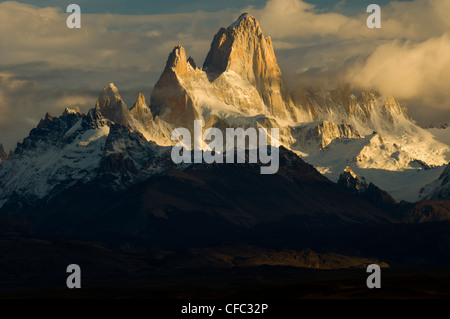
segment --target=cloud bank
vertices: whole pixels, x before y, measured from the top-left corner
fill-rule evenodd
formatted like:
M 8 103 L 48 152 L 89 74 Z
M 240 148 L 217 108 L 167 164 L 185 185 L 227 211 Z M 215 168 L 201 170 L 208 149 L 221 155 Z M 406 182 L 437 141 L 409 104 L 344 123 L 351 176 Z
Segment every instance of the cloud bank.
M 438 0 L 416 0 L 409 2 L 394 2 L 382 7 L 382 29 L 370 29 L 366 27 L 366 20 L 369 14 L 361 6 L 361 13 L 354 16 L 318 11 L 316 7 L 301 0 L 269 0 L 264 8 L 254 11 L 260 20 L 263 30 L 273 38 L 279 56 L 285 60 L 279 62 L 287 70 L 296 70 L 287 75 L 292 86 L 301 86 L 308 87 L 322 85 L 331 87 L 350 82 L 353 88 L 374 89 L 403 100 L 409 105 L 411 112 L 422 123 L 450 121 L 450 92 L 448 86 L 450 76 L 450 1 Z

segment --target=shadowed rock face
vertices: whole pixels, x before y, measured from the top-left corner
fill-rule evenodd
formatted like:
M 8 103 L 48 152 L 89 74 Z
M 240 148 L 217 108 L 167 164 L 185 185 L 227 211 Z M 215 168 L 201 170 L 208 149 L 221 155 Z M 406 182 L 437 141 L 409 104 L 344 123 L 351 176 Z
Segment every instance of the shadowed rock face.
M 420 223 L 431 222 L 450 221 L 450 201 L 446 200 L 426 200 L 418 203 L 411 209 L 406 213 L 404 219 L 403 217 L 403 222 L 408 223 Z
M 372 183 L 367 184 L 364 178 L 359 179 L 353 171 L 347 166 L 343 173 L 339 176 L 338 185 L 348 190 L 353 194 L 357 195 L 362 198 L 369 202 L 373 205 L 380 208 L 387 209 L 394 207 L 396 202 L 389 194 Z
M 124 174 L 121 183 L 127 183 L 127 176 L 131 178 L 139 163 L 132 164 L 127 158 L 135 158 L 132 145 L 124 155 L 113 153 L 102 162 L 103 173 L 91 182 L 85 184 L 79 183 L 49 200 L 44 199 L 25 211 L 35 231 L 42 234 L 72 236 L 103 240 L 114 240 L 122 238 L 144 239 L 159 244 L 180 246 L 219 242 L 230 240 L 256 241 L 262 243 L 280 241 L 287 244 L 293 240 L 290 236 L 307 236 L 322 231 L 334 230 L 343 226 L 363 224 L 370 225 L 380 225 L 392 222 L 391 216 L 354 195 L 348 193 L 327 179 L 293 153 L 283 148 L 280 149 L 280 169 L 276 175 L 260 175 L 260 164 L 195 164 L 183 170 L 174 168 L 154 176 L 123 191 L 114 191 L 117 179 L 113 179 L 114 174 Z M 125 134 L 126 129 L 117 125 L 112 127 L 107 145 Z M 142 139 L 136 136 L 127 143 L 139 144 Z

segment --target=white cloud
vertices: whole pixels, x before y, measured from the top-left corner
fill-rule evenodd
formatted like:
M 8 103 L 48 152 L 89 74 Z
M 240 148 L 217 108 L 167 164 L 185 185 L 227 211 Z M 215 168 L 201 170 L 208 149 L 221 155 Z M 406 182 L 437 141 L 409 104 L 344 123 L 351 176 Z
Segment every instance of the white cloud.
M 450 79 L 450 37 L 447 33 L 441 36 L 417 43 L 395 41 L 379 46 L 363 63 L 357 63 L 348 70 L 347 79 L 351 82 L 367 88 L 374 88 L 402 99 L 419 99 L 425 104 L 434 108 L 449 109 L 450 93 L 449 87 Z
M 276 39 L 289 38 L 305 39 L 316 37 L 333 37 L 343 39 L 365 38 L 374 39 L 391 39 L 406 38 L 412 40 L 424 40 L 430 37 L 446 32 L 450 27 L 450 1 L 444 0 L 415 0 L 411 2 L 399 2 L 395 1 L 381 7 L 382 29 L 370 29 L 366 27 L 366 20 L 369 14 L 365 11 L 364 1 L 361 5 L 361 14 L 354 16 L 348 16 L 343 14 L 330 12 L 323 13 L 318 10 L 315 5 L 299 0 L 269 0 L 263 8 L 259 9 L 249 8 L 254 15 L 258 17 L 264 31 Z
M 339 34 L 343 28 L 354 28 L 358 29 L 360 23 L 355 19 L 340 14 L 332 13 L 320 13 L 315 10 L 315 6 L 300 0 L 269 0 L 263 8 L 258 10 L 253 9 L 249 9 L 258 19 L 265 33 L 269 34 L 274 38 L 308 38 L 318 36 L 326 36 Z
M 217 13 L 208 13 L 200 12 L 184 14 L 148 15 L 82 14 L 82 27 L 78 29 L 68 29 L 65 24 L 68 14 L 57 8 L 39 8 L 15 2 L 2 2 L 0 6 L 0 32 L 2 36 L 0 43 L 0 56 L 2 65 L 40 61 L 50 62 L 53 67 L 64 67 L 73 66 L 80 69 L 93 70 L 106 67 L 137 66 L 149 69 L 158 60 L 166 57 L 178 41 L 182 40 L 186 46 L 190 46 L 195 50 L 194 54 L 206 51 L 210 45 L 205 43 L 206 37 L 211 38 L 210 29 L 204 27 L 214 22 L 214 29 L 219 28 L 219 22 L 226 20 L 231 21 L 236 14 L 228 11 Z M 182 35 L 183 39 L 177 39 L 176 34 Z M 168 51 L 166 43 L 171 43 Z M 164 52 L 160 52 L 163 45 Z
M 278 57 L 293 90 L 297 86 L 310 87 L 319 85 L 336 86 L 348 81 L 354 88 L 374 88 L 385 94 L 392 95 L 409 103 L 413 114 L 420 114 L 418 120 L 423 122 L 438 121 L 450 121 L 450 91 L 448 87 L 450 80 L 450 1 L 438 0 L 419 0 L 404 2 L 393 2 L 381 7 L 382 29 L 370 29 L 366 27 L 367 13 L 355 16 L 333 13 L 322 13 L 312 5 L 300 0 L 269 0 L 265 6 L 255 12 L 265 33 L 273 38 Z

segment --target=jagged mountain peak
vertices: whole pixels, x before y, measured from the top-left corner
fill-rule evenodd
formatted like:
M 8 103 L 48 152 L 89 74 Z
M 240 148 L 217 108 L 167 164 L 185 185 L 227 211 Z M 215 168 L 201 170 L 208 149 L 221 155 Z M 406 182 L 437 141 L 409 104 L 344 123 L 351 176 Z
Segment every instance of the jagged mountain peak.
M 132 107 L 131 110 L 138 108 L 136 109 L 138 109 L 145 106 L 146 108 L 147 106 L 144 94 L 143 96 L 143 93 L 139 93 L 135 103 Z
M 186 52 L 183 46 L 179 44 L 172 51 L 169 55 L 163 74 L 171 73 L 175 73 L 180 76 L 183 76 L 190 70 L 196 69 L 196 65 L 192 57 L 187 58 Z
M 115 83 L 109 83 L 109 85 L 105 86 L 102 91 L 99 95 L 98 99 L 97 104 L 100 108 L 107 106 L 110 106 L 118 102 L 123 102 L 118 89 L 117 88 L 114 84 Z
M 148 120 L 152 120 L 153 118 L 152 114 L 150 109 L 146 103 L 145 96 L 141 93 L 139 93 L 137 98 L 135 104 L 131 107 L 130 112 L 133 117 L 133 118 L 137 119 L 142 123 L 146 123 L 145 116 Z
M 118 89 L 112 81 L 111 83 L 109 83 L 106 87 L 105 85 L 104 90 L 110 91 L 116 93 L 114 94 L 119 94 L 119 90 Z
M 250 80 L 254 75 L 246 68 L 251 67 L 256 68 L 264 66 L 269 69 L 275 69 L 281 75 L 274 53 L 271 40 L 264 37 L 262 31 L 256 18 L 248 14 L 244 13 L 234 22 L 227 28 L 221 28 L 215 36 L 211 44 L 211 47 L 203 65 L 203 69 L 211 73 L 222 73 L 228 69 L 231 69 L 241 74 L 245 74 Z M 256 65 L 248 64 L 253 61 Z
M 82 114 L 80 109 L 79 107 L 75 107 L 74 109 L 66 107 L 62 115 L 65 116 L 67 116 L 73 114 L 80 114 L 80 115 Z
M 263 34 L 262 33 L 259 23 L 256 18 L 252 15 L 248 13 L 242 13 L 237 20 L 230 25 L 227 29 L 233 29 L 237 31 L 238 32 L 251 32 L 257 35 Z
M 338 181 L 338 184 L 348 189 L 354 193 L 358 193 L 367 189 L 368 186 L 364 178 L 358 178 L 358 177 L 348 165 L 341 174 Z
M 109 83 L 109 85 L 105 86 L 99 95 L 98 99 L 95 106 L 95 111 L 100 113 L 106 118 L 116 123 L 121 124 L 126 124 L 129 122 L 128 117 L 128 109 L 126 105 L 122 99 L 118 90 L 114 83 Z
M 386 208 L 391 207 L 397 203 L 389 194 L 372 183 L 367 184 L 367 183 L 364 177 L 358 177 L 348 165 L 341 174 L 338 181 L 338 185 L 346 189 L 352 193 L 359 196 L 372 204 L 377 207 L 382 208 Z
M 213 89 L 223 92 L 214 94 L 219 96 L 222 101 L 241 110 L 248 109 L 245 100 L 254 100 L 254 107 L 260 113 L 266 113 L 282 119 L 298 121 L 298 114 L 294 110 L 294 106 L 276 59 L 270 37 L 265 38 L 256 18 L 248 14 L 243 14 L 227 28 L 221 28 L 215 36 L 203 65 L 203 70 L 207 75 L 210 82 L 217 87 Z M 167 67 L 178 76 L 184 77 L 188 73 L 191 78 L 199 75 L 188 71 L 197 70 L 191 58 L 187 60 L 184 50 L 181 46 L 177 46 L 170 55 L 164 73 L 168 73 Z M 243 101 L 229 100 L 226 96 L 245 95 L 253 95 Z M 156 88 L 160 89 L 163 83 L 175 82 L 172 78 L 168 77 L 157 84 Z M 236 83 L 240 83 L 239 88 L 235 88 Z M 234 92 L 241 89 L 245 92 Z M 231 92 L 223 93 L 227 90 Z
M 53 116 L 48 112 L 46 112 L 44 119 L 41 119 L 37 127 L 37 128 L 41 128 L 43 127 L 53 120 Z
M 346 166 L 346 167 L 343 172 L 345 174 L 350 174 L 350 176 L 356 179 L 357 177 L 357 176 L 353 171 L 350 166 Z
M 177 44 L 179 45 L 175 46 L 171 53 L 169 55 L 166 65 L 166 67 L 174 67 L 178 65 L 180 63 L 186 63 L 186 53 L 184 48 L 181 44 Z

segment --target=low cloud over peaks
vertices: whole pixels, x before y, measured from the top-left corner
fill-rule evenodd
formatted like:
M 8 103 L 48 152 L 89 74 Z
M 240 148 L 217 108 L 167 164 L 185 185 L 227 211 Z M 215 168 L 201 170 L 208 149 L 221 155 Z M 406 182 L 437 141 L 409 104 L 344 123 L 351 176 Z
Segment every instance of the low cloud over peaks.
M 354 64 L 348 71 L 347 80 L 366 88 L 372 87 L 401 99 L 420 99 L 434 108 L 445 109 L 450 106 L 441 103 L 445 100 L 450 100 L 450 91 L 448 87 L 450 80 L 450 38 L 449 34 L 444 35 L 426 40 L 422 42 L 396 41 L 381 45 L 363 62 Z
M 370 29 L 365 25 L 368 14 L 363 6 L 353 16 L 320 10 L 314 5 L 301 0 L 269 0 L 263 8 L 256 10 L 255 14 L 260 20 L 263 30 L 273 38 L 280 64 L 290 80 L 290 87 L 294 90 L 299 86 L 307 87 L 322 86 L 331 87 L 347 83 L 356 88 L 374 89 L 403 100 L 409 105 L 412 114 L 420 115 L 419 122 L 426 124 L 436 121 L 450 121 L 450 94 L 448 88 L 450 77 L 450 16 L 446 13 L 450 12 L 450 1 L 432 0 L 394 1 L 381 7 L 382 25 L 381 29 Z M 422 112 L 426 108 L 431 112 Z

